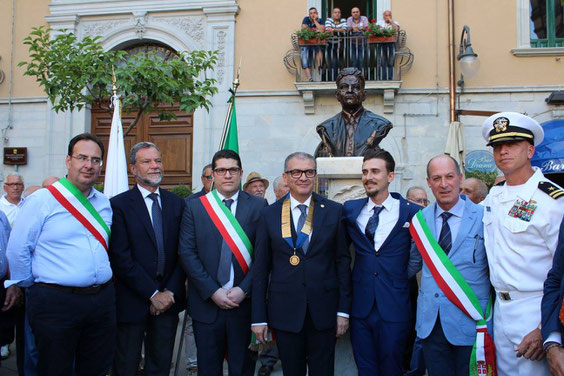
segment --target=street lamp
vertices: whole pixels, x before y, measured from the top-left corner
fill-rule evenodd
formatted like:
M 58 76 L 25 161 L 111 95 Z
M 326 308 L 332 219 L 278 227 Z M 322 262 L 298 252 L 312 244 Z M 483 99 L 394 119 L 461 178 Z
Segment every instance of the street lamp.
M 470 35 L 470 31 L 469 26 L 465 25 L 462 32 L 460 41 L 459 52 L 457 56 L 461 72 L 461 77 L 457 84 L 463 89 L 464 87 L 464 77 L 470 78 L 474 76 L 478 71 L 480 67 L 480 61 L 477 55 L 472 48 L 471 44 Z

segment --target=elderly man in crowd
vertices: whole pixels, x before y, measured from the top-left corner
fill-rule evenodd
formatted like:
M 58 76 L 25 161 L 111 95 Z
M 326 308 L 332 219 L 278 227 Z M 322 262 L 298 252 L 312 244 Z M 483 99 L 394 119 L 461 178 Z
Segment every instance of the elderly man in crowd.
M 273 186 L 273 190 L 277 201 L 283 197 L 289 192 L 289 188 L 288 185 L 281 175 L 274 179 Z
M 264 198 L 266 193 L 266 189 L 267 189 L 269 185 L 269 181 L 261 176 L 258 172 L 251 172 L 247 177 L 246 181 L 243 186 L 243 190 L 246 192 L 259 197 Z
M 0 210 L 4 212 L 9 221 L 10 225 L 13 226 L 15 219 L 24 200 L 22 196 L 24 189 L 24 183 L 22 177 L 17 172 L 12 172 L 5 177 L 4 187 L 5 195 L 0 198 Z
M 489 265 L 491 282 L 497 294 L 494 310 L 494 332 L 499 376 L 536 376 L 549 375 L 547 363 L 542 359 L 544 355 L 541 331 L 541 302 L 543 295 L 543 284 L 550 269 L 557 244 L 558 226 L 564 216 L 564 195 L 561 188 L 550 182 L 538 168 L 530 166 L 537 145 L 543 141 L 544 131 L 537 121 L 527 116 L 512 112 L 503 112 L 491 116 L 482 124 L 482 134 L 488 146 L 492 146 L 495 163 L 504 174 L 505 182 L 493 187 L 483 203 L 485 209 L 483 218 L 485 243 Z
M 356 67 L 357 69 L 362 70 L 364 65 L 364 58 L 366 47 L 366 39 L 363 34 L 365 28 L 368 26 L 369 22 L 366 16 L 361 15 L 360 8 L 354 6 L 351 10 L 351 16 L 347 20 L 347 26 L 351 33 L 351 42 L 350 46 L 351 52 L 352 66 Z
M 407 190 L 406 195 L 406 199 L 411 202 L 415 203 L 423 207 L 427 207 L 429 203 L 426 192 L 422 187 L 416 186 L 412 186 Z
M 213 181 L 212 169 L 211 164 L 206 164 L 202 169 L 201 177 L 200 177 L 202 185 L 202 189 L 199 191 L 190 195 L 187 199 L 191 199 L 198 198 L 208 193 L 211 189 L 211 188 Z
M 489 191 L 487 185 L 482 181 L 476 178 L 466 178 L 462 183 L 460 187 L 462 193 L 466 195 L 471 201 L 477 204 L 483 201 L 486 197 Z

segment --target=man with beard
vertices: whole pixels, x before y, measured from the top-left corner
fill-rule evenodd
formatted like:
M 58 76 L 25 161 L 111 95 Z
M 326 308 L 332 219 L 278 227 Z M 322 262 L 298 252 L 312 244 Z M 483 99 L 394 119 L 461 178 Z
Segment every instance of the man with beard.
M 111 198 L 113 214 L 112 236 L 110 242 L 110 261 L 115 274 L 118 330 L 116 351 L 112 373 L 117 376 L 135 375 L 140 361 L 142 344 L 145 338 L 145 372 L 150 375 L 160 375 L 164 376 L 169 374 L 178 320 L 178 314 L 185 306 L 184 273 L 177 257 L 179 227 L 185 202 L 179 196 L 159 188 L 159 184 L 163 177 L 162 155 L 158 147 L 151 142 L 140 142 L 133 146 L 129 155 L 129 167 L 136 180 L 136 185 L 130 190 Z
M 367 110 L 361 104 L 366 99 L 365 86 L 365 79 L 361 71 L 354 68 L 345 68 L 340 72 L 336 82 L 337 87 L 336 94 L 338 100 L 342 106 L 342 112 L 318 125 L 316 129 L 322 140 L 316 151 L 316 156 L 362 156 L 369 150 L 377 149 L 379 143 L 388 133 L 392 127 L 391 122 L 386 119 Z
M 364 156 L 362 168 L 362 181 L 368 197 L 345 202 L 344 209 L 348 234 L 354 245 L 355 253 L 355 262 L 352 274 L 353 297 L 351 315 L 351 338 L 354 356 L 360 375 L 398 376 L 402 375 L 402 359 L 411 327 L 411 315 L 407 269 L 410 255 L 411 241 L 409 230 L 409 223 L 420 207 L 407 201 L 397 193 L 390 193 L 388 188 L 394 177 L 395 162 L 388 152 L 382 149 L 377 151 L 368 151 Z
M 66 159 L 67 177 L 28 197 L 16 219 L 8 244 L 7 255 L 11 275 L 5 286 L 16 284 L 22 287 L 29 287 L 26 295 L 29 319 L 39 352 L 37 369 L 39 376 L 70 375 L 74 372 L 78 375 L 101 376 L 110 369 L 115 349 L 115 292 L 112 280 L 112 272 L 107 252 L 112 218 L 112 212 L 108 198 L 92 187 L 101 171 L 104 148 L 102 142 L 92 134 L 85 133 L 74 137 L 69 144 Z

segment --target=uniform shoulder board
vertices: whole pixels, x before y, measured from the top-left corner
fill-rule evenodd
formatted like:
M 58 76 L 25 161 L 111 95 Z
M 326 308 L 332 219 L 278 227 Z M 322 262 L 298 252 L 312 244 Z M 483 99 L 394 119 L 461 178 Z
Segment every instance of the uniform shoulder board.
M 538 187 L 539 189 L 547 194 L 554 199 L 564 198 L 564 190 L 551 182 L 545 181 L 540 181 Z
M 497 186 L 502 186 L 504 185 L 506 181 L 504 180 L 501 181 L 494 185 Z

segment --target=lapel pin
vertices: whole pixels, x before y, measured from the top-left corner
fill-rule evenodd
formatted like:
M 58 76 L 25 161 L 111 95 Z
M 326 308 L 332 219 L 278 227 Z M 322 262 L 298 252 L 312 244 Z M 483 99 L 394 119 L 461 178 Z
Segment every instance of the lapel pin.
M 320 207 L 323 208 L 326 206 L 323 204 L 321 204 Z

